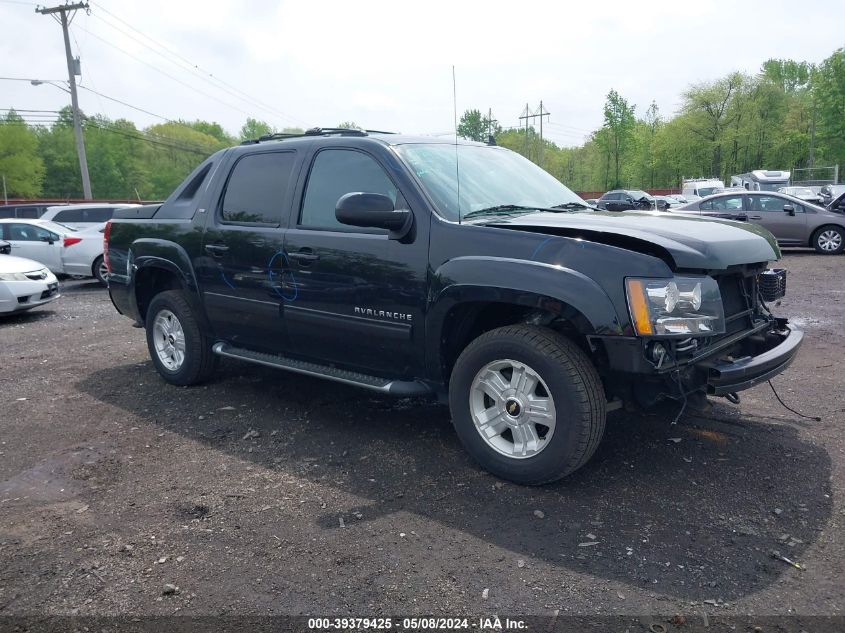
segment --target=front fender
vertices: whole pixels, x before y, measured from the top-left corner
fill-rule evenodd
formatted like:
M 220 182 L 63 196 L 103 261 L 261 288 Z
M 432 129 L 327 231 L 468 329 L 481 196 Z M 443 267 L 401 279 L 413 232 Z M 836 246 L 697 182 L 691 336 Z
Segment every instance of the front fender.
M 558 314 L 571 322 L 579 332 L 586 335 L 595 334 L 606 336 L 623 335 L 622 323 L 610 298 L 596 282 L 582 273 L 562 266 L 533 261 L 485 256 L 468 256 L 450 260 L 435 271 L 426 318 L 427 340 L 431 342 L 428 355 L 430 368 L 440 367 L 440 342 L 448 325 L 447 316 L 456 305 L 468 302 L 493 302 L 520 305 Z

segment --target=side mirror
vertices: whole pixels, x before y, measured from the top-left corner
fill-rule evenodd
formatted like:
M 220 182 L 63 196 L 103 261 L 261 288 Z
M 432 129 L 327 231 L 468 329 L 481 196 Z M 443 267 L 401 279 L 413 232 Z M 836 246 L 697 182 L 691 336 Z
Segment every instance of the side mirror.
M 55 240 L 48 236 L 44 236 L 40 238 L 41 241 L 46 242 L 50 245 L 54 245 Z
M 791 216 L 795 216 L 795 209 L 793 205 L 788 203 L 783 205 L 783 211 Z
M 407 234 L 413 224 L 413 215 L 409 209 L 394 209 L 394 202 L 387 196 L 375 193 L 353 192 L 342 196 L 337 203 L 335 213 L 337 220 L 341 223 L 347 225 L 368 228 L 377 228 L 389 230 L 389 239 L 400 239 Z
M 0 254 L 10 254 L 11 252 L 11 244 L 8 242 L 0 240 Z

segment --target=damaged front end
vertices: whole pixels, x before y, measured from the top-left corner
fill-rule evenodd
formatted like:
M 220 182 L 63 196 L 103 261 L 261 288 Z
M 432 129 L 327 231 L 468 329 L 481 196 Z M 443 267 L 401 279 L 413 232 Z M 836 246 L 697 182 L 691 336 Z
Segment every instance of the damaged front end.
M 696 277 L 676 277 L 677 282 L 657 284 L 649 280 L 629 284 L 628 296 L 635 337 L 614 340 L 609 337 L 592 343 L 604 351 L 606 363 L 605 386 L 613 396 L 645 407 L 665 398 L 682 399 L 694 394 L 730 396 L 768 380 L 785 370 L 793 361 L 802 342 L 803 332 L 790 327 L 787 320 L 773 315 L 766 304 L 782 297 L 786 286 L 786 270 L 765 270 L 765 264 L 737 266 L 702 277 L 703 283 L 693 283 Z

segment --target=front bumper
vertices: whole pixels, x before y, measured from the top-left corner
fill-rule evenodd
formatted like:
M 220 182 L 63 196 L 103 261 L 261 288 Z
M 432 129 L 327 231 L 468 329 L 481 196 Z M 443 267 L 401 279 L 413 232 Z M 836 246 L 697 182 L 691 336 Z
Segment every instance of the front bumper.
M 27 310 L 54 301 L 60 297 L 59 285 L 54 275 L 50 274 L 44 281 L 18 281 L 0 282 L 0 313 L 7 313 Z
M 781 342 L 755 355 L 750 355 L 730 360 L 718 359 L 702 361 L 697 366 L 707 371 L 707 393 L 713 395 L 723 395 L 747 389 L 766 381 L 784 371 L 794 360 L 803 340 L 803 331 L 786 328 L 787 333 Z

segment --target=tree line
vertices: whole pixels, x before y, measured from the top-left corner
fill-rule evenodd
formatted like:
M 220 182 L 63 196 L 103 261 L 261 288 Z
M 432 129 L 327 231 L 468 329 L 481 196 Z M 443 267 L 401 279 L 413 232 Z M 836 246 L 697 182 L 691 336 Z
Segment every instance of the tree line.
M 166 198 L 200 162 L 218 150 L 245 140 L 277 132 L 268 123 L 248 117 L 237 136 L 231 135 L 219 123 L 204 121 L 171 121 L 139 129 L 129 120 L 95 116 L 83 116 L 84 139 L 93 195 L 97 199 L 158 200 Z M 81 179 L 74 138 L 71 108 L 67 107 L 58 113 L 56 121 L 48 125 L 30 122 L 12 109 L 0 121 L 0 174 L 4 177 L 8 198 L 82 199 Z M 301 128 L 285 128 L 279 132 L 302 133 Z
M 758 169 L 794 169 L 841 165 L 845 168 L 845 49 L 839 49 L 818 65 L 787 59 L 770 59 L 763 63 L 758 74 L 733 73 L 714 81 L 692 85 L 683 93 L 679 110 L 673 117 L 665 117 L 653 101 L 638 116 L 637 107 L 615 90 L 610 90 L 604 103 L 603 124 L 579 147 L 560 147 L 544 138 L 542 148 L 536 128 L 494 129 L 496 143 L 523 154 L 541 166 L 576 191 L 604 191 L 614 188 L 675 188 L 686 177 L 718 177 L 727 182 L 730 176 Z M 477 110 L 465 111 L 457 132 L 467 139 L 487 141 L 489 121 Z
M 561 147 L 539 135 L 534 127 L 505 129 L 478 109 L 467 110 L 460 119 L 458 135 L 483 142 L 493 135 L 497 143 L 525 155 L 576 191 L 599 191 L 617 187 L 640 188 L 677 188 L 684 177 L 713 176 L 727 180 L 732 175 L 756 169 L 792 169 L 845 163 L 845 49 L 839 49 L 818 65 L 787 59 L 769 59 L 756 74 L 732 73 L 714 81 L 692 85 L 683 93 L 679 112 L 668 118 L 652 102 L 641 112 L 619 92 L 611 89 L 605 101 L 602 126 L 578 147 Z M 234 136 L 217 123 L 205 121 L 170 121 L 138 129 L 132 121 L 96 115 L 82 117 L 93 194 L 97 198 L 153 200 L 165 198 L 199 162 L 219 149 L 277 131 L 265 121 L 249 118 Z M 0 169 L 9 197 L 74 199 L 82 196 L 70 108 L 64 108 L 49 125 L 11 110 L 0 119 Z M 302 132 L 300 128 L 284 128 L 279 132 Z M 338 127 L 356 127 L 352 121 Z

